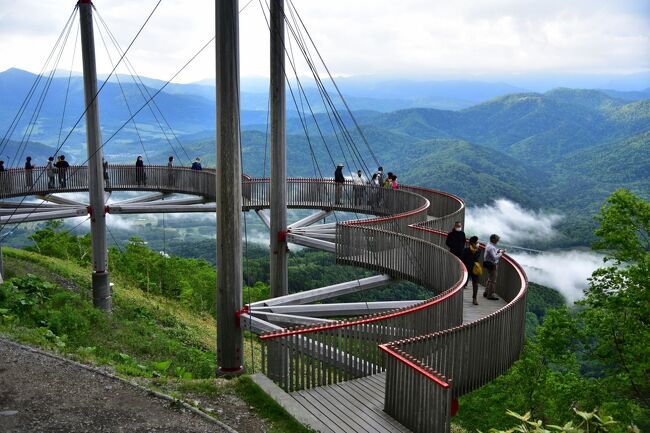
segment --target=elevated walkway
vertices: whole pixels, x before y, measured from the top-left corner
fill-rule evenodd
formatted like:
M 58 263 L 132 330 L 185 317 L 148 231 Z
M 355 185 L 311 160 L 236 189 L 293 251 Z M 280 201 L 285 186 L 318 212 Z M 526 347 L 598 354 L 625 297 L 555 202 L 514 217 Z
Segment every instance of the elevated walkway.
M 446 233 L 455 221 L 463 221 L 465 208 L 461 199 L 445 192 L 404 185 L 397 190 L 334 183 L 331 179 L 287 179 L 287 208 L 318 210 L 292 225 L 285 234 L 287 241 L 334 252 L 337 264 L 362 267 L 380 275 L 250 305 L 233 312 L 239 325 L 261 334 L 263 371 L 290 397 L 282 399 L 308 415 L 313 422 L 302 421 L 326 431 L 385 431 L 390 425 L 419 433 L 449 432 L 452 402 L 464 394 L 478 388 L 505 372 L 518 358 L 523 348 L 527 285 L 526 275 L 518 264 L 505 255 L 500 262 L 496 293 L 504 302 L 486 300 L 479 294 L 479 306 L 471 305 L 471 288 L 463 289 L 468 277 L 467 268 L 445 248 Z M 183 168 L 145 167 L 144 176 L 132 166 L 110 166 L 105 174 L 105 191 L 149 191 L 148 195 L 107 204 L 105 213 L 211 212 L 215 211 L 215 170 L 195 171 Z M 86 215 L 87 205 L 54 194 L 88 190 L 87 167 L 70 167 L 65 184 L 50 185 L 43 169 L 35 169 L 31 180 L 24 170 L 12 169 L 0 174 L 0 225 Z M 429 290 L 432 297 L 423 301 L 366 302 L 361 305 L 329 304 L 320 301 L 336 294 L 351 293 L 391 283 L 396 280 L 407 280 Z M 266 224 L 270 196 L 269 179 L 242 178 L 242 211 L 255 211 Z M 358 219 L 314 226 L 333 211 L 353 212 Z M 359 412 L 338 427 L 326 420 L 341 419 L 353 409 Z M 15 199 L 34 195 L 46 201 L 37 204 Z M 381 419 L 374 430 L 356 430 L 371 425 L 372 419 Z M 171 194 L 195 195 L 199 197 L 170 199 Z M 403 427 L 381 417 L 388 413 Z M 385 376 L 383 394 L 380 383 Z
M 320 433 L 403 433 L 411 431 L 384 411 L 384 399 L 386 388 L 386 373 L 383 372 L 361 378 L 335 384 L 287 393 L 259 374 L 252 378 L 293 416 Z M 483 287 L 479 287 L 479 306 L 472 304 L 471 283 L 463 292 L 463 323 L 469 323 L 488 316 L 506 305 L 504 300 L 492 301 L 482 297 Z

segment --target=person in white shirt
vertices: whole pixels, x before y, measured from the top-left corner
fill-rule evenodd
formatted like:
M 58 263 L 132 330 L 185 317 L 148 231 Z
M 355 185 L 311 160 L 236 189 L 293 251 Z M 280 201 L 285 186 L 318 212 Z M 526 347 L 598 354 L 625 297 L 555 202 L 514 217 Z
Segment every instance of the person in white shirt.
M 499 235 L 493 234 L 490 237 L 490 243 L 486 246 L 484 258 L 484 268 L 488 270 L 488 280 L 486 284 L 486 288 L 483 294 L 483 296 L 490 300 L 500 300 L 495 294 L 496 285 L 498 273 L 498 264 L 500 259 L 506 250 L 497 248 L 497 244 L 500 239 Z
M 363 174 L 362 170 L 358 170 L 356 175 L 353 175 L 353 180 L 354 188 L 353 186 L 354 194 L 355 205 L 362 205 L 366 203 L 365 194 L 365 185 L 367 184 L 367 180 Z

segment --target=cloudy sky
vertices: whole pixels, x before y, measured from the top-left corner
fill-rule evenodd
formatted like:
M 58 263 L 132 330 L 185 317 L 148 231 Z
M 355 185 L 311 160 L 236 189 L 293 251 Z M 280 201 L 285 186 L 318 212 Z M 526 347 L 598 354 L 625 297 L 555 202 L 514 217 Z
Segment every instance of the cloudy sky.
M 479 77 L 503 74 L 560 73 L 627 74 L 650 71 L 650 0 L 511 0 L 451 1 L 411 0 L 400 2 L 384 0 L 292 0 L 334 75 L 393 75 L 430 78 Z M 170 78 L 214 33 L 214 2 L 207 0 L 162 0 L 158 9 L 130 52 L 129 58 L 141 75 L 164 79 Z M 28 3 L 12 0 L 0 0 L 0 71 L 14 66 L 38 73 L 74 6 L 75 0 L 44 1 Z M 259 0 L 253 0 L 241 13 L 241 71 L 244 76 L 267 76 L 268 34 Z M 158 0 L 95 0 L 95 6 L 123 48 L 127 46 Z M 175 81 L 188 82 L 213 76 L 214 45 Z M 63 54 L 59 68 L 70 69 L 72 55 Z M 104 59 L 97 65 L 101 73 L 112 69 Z M 240 0 L 240 7 L 245 7 L 249 0 Z

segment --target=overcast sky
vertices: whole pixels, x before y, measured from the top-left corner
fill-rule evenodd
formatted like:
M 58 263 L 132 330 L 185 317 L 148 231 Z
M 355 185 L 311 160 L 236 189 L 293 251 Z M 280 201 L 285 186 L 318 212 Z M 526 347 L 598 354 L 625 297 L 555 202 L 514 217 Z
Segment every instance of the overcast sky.
M 626 74 L 650 71 L 650 0 L 503 0 L 459 1 L 408 0 L 401 2 L 382 0 L 294 0 L 294 3 L 334 75 L 388 75 L 419 78 L 478 78 L 503 74 L 554 73 Z M 214 0 L 164 0 L 130 51 L 129 58 L 141 75 L 168 80 L 214 33 Z M 0 0 L 0 70 L 16 67 L 34 72 L 39 71 L 75 5 L 74 0 L 28 2 Z M 267 76 L 268 32 L 259 1 L 255 0 L 241 12 L 241 71 L 243 76 Z M 95 0 L 94 5 L 124 48 L 128 45 L 158 0 Z M 175 81 L 182 82 L 196 81 L 214 76 L 214 44 Z M 98 40 L 98 68 L 101 73 L 111 70 Z M 70 69 L 72 55 L 65 52 L 58 68 Z M 241 9 L 249 0 L 240 0 Z M 77 63 L 72 69 L 81 70 Z

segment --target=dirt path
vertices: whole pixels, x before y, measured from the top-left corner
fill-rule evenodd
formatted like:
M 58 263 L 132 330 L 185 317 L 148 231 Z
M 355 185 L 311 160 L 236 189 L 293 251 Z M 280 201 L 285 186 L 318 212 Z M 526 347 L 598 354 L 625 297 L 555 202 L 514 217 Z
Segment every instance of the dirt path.
M 171 433 L 236 432 L 197 415 L 181 405 L 158 398 L 143 390 L 126 383 L 83 368 L 74 363 L 45 355 L 0 338 L 0 432 L 6 433 L 71 432 L 131 432 L 135 433 L 162 432 Z

